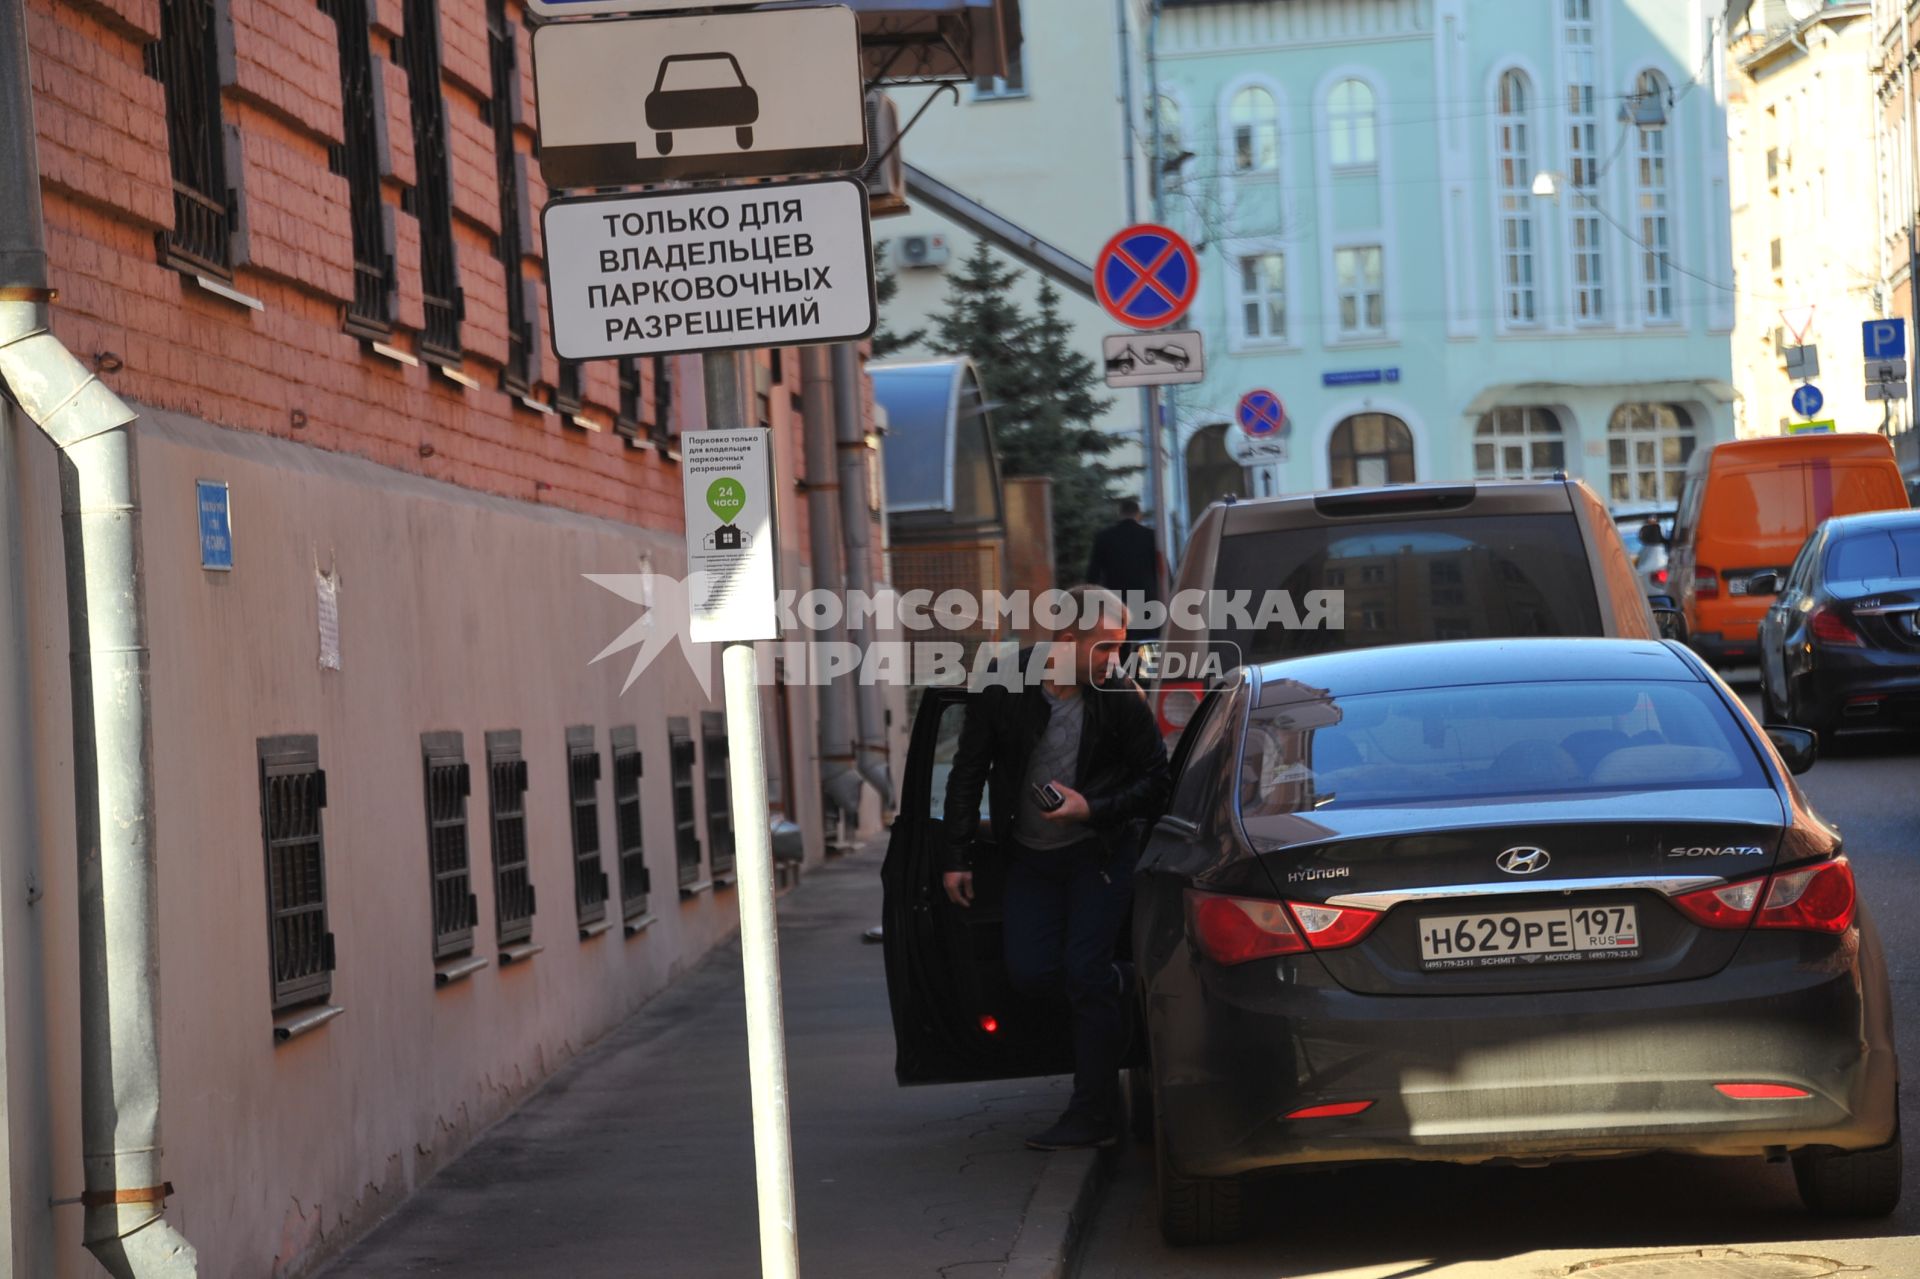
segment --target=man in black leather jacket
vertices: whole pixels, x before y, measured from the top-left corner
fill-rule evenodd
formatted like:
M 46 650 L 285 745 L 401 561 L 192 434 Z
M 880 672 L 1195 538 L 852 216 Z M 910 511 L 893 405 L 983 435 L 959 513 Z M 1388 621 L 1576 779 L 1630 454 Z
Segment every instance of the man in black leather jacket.
M 988 686 L 970 700 L 948 779 L 943 821 L 950 838 L 943 887 L 956 906 L 972 904 L 971 865 L 983 791 L 989 792 L 994 854 L 1008 858 L 1003 925 L 1006 967 L 1016 989 L 1069 1003 L 1076 1065 L 1072 1102 L 1057 1124 L 1027 1140 L 1036 1149 L 1065 1149 L 1113 1143 L 1119 1067 L 1126 1048 L 1128 976 L 1114 960 L 1115 945 L 1128 917 L 1135 847 L 1126 827 L 1131 820 L 1158 817 L 1168 786 L 1167 756 L 1154 718 L 1137 684 L 1104 676 L 1111 657 L 1125 638 L 1125 609 L 1117 596 L 1098 587 L 1072 589 L 1078 621 L 1020 656 L 1026 682 L 1018 690 Z M 1050 811 L 1040 791 L 1050 783 L 1062 802 Z

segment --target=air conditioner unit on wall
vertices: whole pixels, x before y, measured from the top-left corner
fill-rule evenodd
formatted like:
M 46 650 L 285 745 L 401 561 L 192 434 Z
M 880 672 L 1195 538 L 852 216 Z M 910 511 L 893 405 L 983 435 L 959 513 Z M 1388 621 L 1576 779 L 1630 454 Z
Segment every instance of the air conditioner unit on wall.
M 873 218 L 908 213 L 898 110 L 890 98 L 876 89 L 867 94 L 865 102 L 869 160 L 859 175 L 869 192 L 869 211 Z
M 945 266 L 950 258 L 950 250 L 945 236 L 937 234 L 907 235 L 896 238 L 893 242 L 894 265 L 901 268 L 939 268 Z

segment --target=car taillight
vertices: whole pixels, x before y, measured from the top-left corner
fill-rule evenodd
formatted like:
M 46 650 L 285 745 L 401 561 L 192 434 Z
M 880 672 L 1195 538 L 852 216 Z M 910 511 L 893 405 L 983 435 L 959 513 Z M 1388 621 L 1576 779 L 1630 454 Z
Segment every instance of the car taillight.
M 1694 922 L 1709 928 L 1726 929 L 1745 928 L 1750 922 L 1767 879 L 1763 877 L 1718 887 L 1703 889 L 1670 898 L 1673 905 Z
M 1856 902 L 1855 882 L 1848 860 L 1842 857 L 1800 870 L 1677 895 L 1669 900 L 1687 917 L 1705 927 L 1721 929 L 1760 928 L 1837 933 L 1844 932 L 1853 922 Z
M 1198 681 L 1163 681 L 1159 687 L 1156 708 L 1162 737 L 1177 737 L 1192 717 L 1204 694 L 1204 686 Z
M 1856 902 L 1856 887 L 1850 864 L 1842 857 L 1806 869 L 1774 877 L 1765 900 L 1754 922 L 1756 928 L 1785 929 L 1832 933 L 1844 932 L 1852 923 Z
M 1719 581 L 1713 569 L 1701 567 L 1697 567 L 1694 576 L 1694 590 L 1697 598 L 1717 598 L 1719 594 Z
M 1310 947 L 1316 950 L 1329 950 L 1351 945 L 1364 938 L 1381 919 L 1382 912 L 1358 908 L 1345 908 L 1296 902 L 1289 905 Z
M 1821 607 L 1814 612 L 1809 621 L 1809 627 L 1812 638 L 1825 644 L 1858 647 L 1862 645 L 1861 638 L 1845 619 L 1830 607 Z
M 1791 1086 L 1765 1083 L 1742 1082 L 1738 1083 L 1718 1083 L 1714 1085 L 1715 1089 L 1728 1098 L 1738 1100 L 1771 1100 L 1806 1099 L 1812 1096 L 1807 1090 Z
M 1656 569 L 1653 574 L 1653 578 L 1657 585 L 1665 585 L 1668 581 L 1669 574 L 1667 568 Z
M 1204 953 L 1221 965 L 1232 965 L 1272 956 L 1338 948 L 1355 944 L 1367 935 L 1382 917 L 1382 912 L 1356 908 L 1342 908 L 1313 903 L 1284 902 L 1191 891 L 1187 895 L 1190 932 Z
M 1190 935 L 1208 957 L 1221 965 L 1236 965 L 1260 958 L 1305 952 L 1307 944 L 1282 902 L 1191 891 L 1186 894 Z

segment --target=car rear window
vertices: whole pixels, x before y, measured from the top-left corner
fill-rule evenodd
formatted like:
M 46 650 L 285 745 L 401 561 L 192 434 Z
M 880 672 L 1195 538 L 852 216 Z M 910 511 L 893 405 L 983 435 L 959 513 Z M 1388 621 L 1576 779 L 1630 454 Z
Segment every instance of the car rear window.
M 1920 527 L 1893 530 L 1879 529 L 1852 534 L 1835 542 L 1827 554 L 1826 575 L 1829 580 L 1862 580 L 1908 578 L 1920 578 Z
M 1752 748 L 1725 706 L 1705 684 L 1590 681 L 1513 684 L 1379 693 L 1261 708 L 1250 717 L 1240 773 L 1242 812 L 1252 835 L 1257 818 L 1336 808 L 1409 805 L 1484 796 L 1504 798 L 1602 792 L 1765 787 L 1769 784 Z
M 1353 648 L 1448 639 L 1602 635 L 1602 621 L 1588 560 L 1575 517 L 1571 513 L 1412 519 L 1383 523 L 1243 533 L 1221 539 L 1214 586 L 1221 591 L 1252 591 L 1255 608 L 1265 590 L 1285 590 L 1298 603 L 1307 591 L 1339 591 L 1338 629 L 1222 628 L 1214 632 L 1216 651 L 1236 653 L 1231 662 L 1251 662 Z

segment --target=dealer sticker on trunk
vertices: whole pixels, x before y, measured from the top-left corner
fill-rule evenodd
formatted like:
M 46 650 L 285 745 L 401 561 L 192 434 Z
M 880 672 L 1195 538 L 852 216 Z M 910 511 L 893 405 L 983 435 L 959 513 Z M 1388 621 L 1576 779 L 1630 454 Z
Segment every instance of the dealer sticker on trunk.
M 1620 905 L 1421 918 L 1418 925 L 1423 970 L 1436 970 L 1639 957 L 1641 951 L 1635 906 Z

